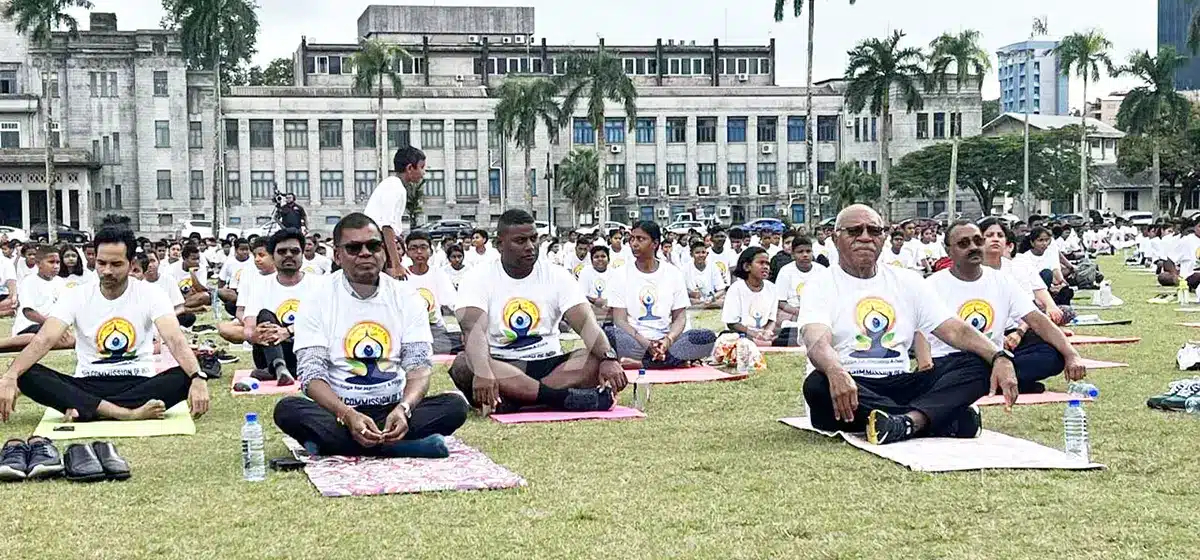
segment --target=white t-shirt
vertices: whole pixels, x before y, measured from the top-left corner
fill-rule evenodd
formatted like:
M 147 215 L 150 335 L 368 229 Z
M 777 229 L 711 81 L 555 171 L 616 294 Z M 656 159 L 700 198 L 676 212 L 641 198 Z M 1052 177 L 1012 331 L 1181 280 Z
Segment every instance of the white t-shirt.
M 1046 290 L 1049 288 L 1041 277 L 1039 272 L 1030 266 L 1033 261 L 1027 260 L 1015 261 L 1004 257 L 1001 262 L 1001 270 L 1013 277 L 1017 284 L 1032 297 L 1034 293 L 1039 290 Z
M 919 268 L 915 253 L 910 250 L 906 247 L 901 249 L 899 254 L 894 253 L 890 246 L 885 246 L 881 252 L 878 263 L 881 265 L 888 265 L 904 269 L 914 270 Z
M 623 244 L 621 251 L 610 250 L 609 263 L 609 269 L 618 269 L 630 264 L 634 261 L 634 257 L 630 248 L 627 244 Z
M 298 351 L 307 348 L 326 349 L 333 368 L 321 377 L 346 405 L 355 406 L 392 404 L 401 400 L 406 382 L 406 373 L 401 366 L 401 345 L 413 343 L 432 344 L 425 303 L 411 285 L 381 274 L 378 291 L 368 299 L 360 299 L 352 293 L 342 271 L 337 271 L 314 283 L 304 302 L 305 310 L 295 324 L 294 348 Z M 306 378 L 301 381 L 307 384 L 312 379 Z
M 272 311 L 283 326 L 290 326 L 295 324 L 300 308 L 300 304 L 307 296 L 308 291 L 321 281 L 320 276 L 304 274 L 298 283 L 292 286 L 285 286 L 279 283 L 278 272 L 259 278 L 250 295 L 250 299 L 245 302 L 244 317 L 256 317 L 261 310 Z M 239 297 L 238 305 L 242 304 Z
M 831 329 L 833 347 L 843 368 L 853 376 L 880 378 L 909 373 L 909 350 L 917 329 L 927 335 L 953 316 L 929 286 L 913 271 L 887 266 L 878 267 L 874 277 L 867 279 L 852 277 L 839 267 L 832 267 L 829 274 L 815 278 L 806 285 L 797 322 L 802 327 L 819 324 Z M 807 368 L 810 372 L 815 369 L 810 360 Z
M 1197 267 L 1197 260 L 1200 259 L 1200 238 L 1194 235 L 1189 234 L 1180 238 L 1175 247 L 1175 252 L 1171 257 L 1172 261 L 1178 264 L 1180 278 L 1185 279 L 1193 273 Z
M 925 282 L 958 317 L 985 335 L 998 347 L 1002 347 L 1006 328 L 1037 309 L 1024 289 L 1008 274 L 983 266 L 981 278 L 972 282 L 966 282 L 954 277 L 949 269 L 940 271 L 930 276 Z M 936 336 L 928 336 L 932 357 L 936 358 L 948 355 L 959 351 L 941 340 Z
M 450 279 L 456 290 L 460 285 L 462 280 L 468 271 L 468 269 L 465 265 L 460 269 L 454 269 L 448 262 L 443 268 L 443 270 Z
M 611 308 L 611 293 L 609 289 L 611 282 L 613 272 L 611 268 L 606 268 L 604 272 L 599 272 L 589 266 L 582 270 L 578 282 L 587 297 L 598 298 L 605 298 Z
M 312 260 L 304 259 L 301 267 L 301 271 L 307 274 L 324 275 L 330 272 L 332 265 L 332 260 L 322 254 L 317 253 Z
M 464 256 L 464 265 L 468 268 L 473 268 L 477 265 L 495 261 L 498 261 L 500 256 L 497 250 L 493 248 L 490 244 L 486 244 L 484 253 L 480 254 L 475 247 L 469 247 L 465 249 Z
M 381 230 L 386 226 L 391 226 L 399 238 L 401 232 L 402 219 L 406 211 L 407 190 L 402 180 L 395 176 L 389 176 L 379 183 L 371 195 L 368 201 L 363 213 L 374 220 Z
M 182 293 L 186 296 L 191 293 L 193 286 L 192 273 L 183 269 L 183 259 L 171 264 L 167 266 L 166 273 L 175 279 Z M 195 274 L 197 280 L 204 282 L 207 277 L 207 272 L 203 259 L 201 262 Z M 160 274 L 162 274 L 162 263 L 160 263 Z
M 582 271 L 586 268 L 591 268 L 590 263 L 590 255 L 585 254 L 583 258 L 578 258 L 573 250 L 565 254 L 563 261 L 563 267 L 572 273 L 576 278 L 580 278 Z
M 99 283 L 90 283 L 65 292 L 63 296 L 50 310 L 49 315 L 74 328 L 77 363 L 75 377 L 128 376 L 152 377 L 156 374 L 153 339 L 156 319 L 174 315 L 174 311 L 163 292 L 139 280 L 130 277 L 125 291 L 117 299 L 109 300 L 101 293 Z
M 722 253 L 718 253 L 710 249 L 706 262 L 708 266 L 715 267 L 720 274 L 723 282 L 726 286 L 730 285 L 732 280 L 731 271 L 735 268 L 739 255 L 731 249 L 725 248 Z
M 449 276 L 441 269 L 430 267 L 424 275 L 418 275 L 410 268 L 406 281 L 411 283 L 413 287 L 422 298 L 427 310 L 429 323 L 444 328 L 445 322 L 440 308 L 444 306 L 454 309 L 457 297 L 457 292 Z
M 54 304 L 61 295 L 65 288 L 65 283 L 63 279 L 56 276 L 49 280 L 42 279 L 38 274 L 34 273 L 21 280 L 18 286 L 18 294 L 20 305 L 15 314 L 12 333 L 14 336 L 23 330 L 36 324 L 25 316 L 24 310 L 31 309 L 43 315 L 47 315 Z
M 18 282 L 16 271 L 12 261 L 6 258 L 0 258 L 0 294 L 8 294 L 9 290 L 7 284 L 8 281 Z
M 36 275 L 37 269 L 36 260 L 33 266 L 27 266 L 23 257 L 14 259 L 13 261 L 16 272 L 16 278 L 18 282 L 31 275 Z
M 73 288 L 98 281 L 98 277 L 95 272 L 89 270 L 84 267 L 82 275 L 75 275 L 73 274 L 63 278 L 64 284 L 64 288 L 68 289 Z
M 185 302 L 183 295 L 177 283 L 169 276 L 160 273 L 155 281 L 146 281 L 147 284 L 157 287 L 166 296 L 172 308 Z
M 700 293 L 702 298 L 708 300 L 713 299 L 716 293 L 725 289 L 728 285 L 718 266 L 710 261 L 706 261 L 704 270 L 699 270 L 695 264 L 694 260 L 689 259 L 682 267 L 685 285 L 689 291 L 695 291 Z
M 921 243 L 919 246 L 919 259 L 927 261 L 932 265 L 936 261 L 946 256 L 945 246 L 935 241 L 930 243 Z
M 1061 269 L 1061 264 L 1059 261 L 1057 253 L 1052 253 L 1052 248 L 1047 248 L 1045 252 L 1040 257 L 1036 255 L 1031 251 L 1017 254 L 1014 258 L 1014 262 L 1018 262 L 1023 266 L 1036 271 Z
M 239 261 L 235 258 L 227 259 L 223 264 L 218 275 L 219 280 L 225 282 L 226 287 L 237 291 L 241 285 L 243 275 L 256 275 L 257 271 L 252 257 L 248 257 L 245 261 Z
M 587 303 L 582 290 L 568 272 L 559 266 L 539 260 L 526 278 L 514 279 L 505 272 L 499 259 L 472 268 L 459 286 L 458 309 L 472 307 L 482 310 L 488 315 L 487 334 L 492 356 L 504 360 L 538 360 L 557 356 L 562 353 L 559 337 L 559 324 L 565 312 L 575 306 Z
M 829 274 L 829 269 L 816 263 L 812 263 L 809 272 L 802 272 L 794 261 L 782 268 L 776 280 L 777 300 L 796 307 L 800 305 L 805 286 L 815 277 Z
M 660 260 L 658 264 L 658 269 L 652 273 L 646 273 L 639 270 L 635 261 L 631 261 L 628 266 L 614 272 L 611 294 L 609 298 L 609 307 L 625 309 L 630 325 L 641 335 L 651 340 L 658 340 L 666 336 L 670 329 L 673 311 L 687 308 L 690 304 L 683 275 L 675 266 Z
M 736 279 L 726 294 L 721 315 L 722 324 L 740 324 L 748 328 L 762 329 L 777 317 L 777 290 L 774 284 L 768 280 L 764 280 L 764 286 L 757 292 L 753 291 L 742 279 Z

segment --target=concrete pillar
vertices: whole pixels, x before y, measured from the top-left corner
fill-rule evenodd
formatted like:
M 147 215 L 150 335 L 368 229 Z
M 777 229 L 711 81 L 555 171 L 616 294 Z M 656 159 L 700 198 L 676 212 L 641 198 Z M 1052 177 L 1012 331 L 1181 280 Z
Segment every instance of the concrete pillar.
M 272 123 L 273 143 L 273 156 L 274 160 L 273 165 L 277 187 L 281 192 L 287 192 L 286 181 L 285 147 L 284 138 L 284 123 L 283 119 L 273 119 Z
M 433 119 L 436 120 L 441 120 L 443 128 L 443 139 L 444 177 L 445 189 L 447 196 L 447 200 L 455 200 L 457 203 L 457 197 L 455 177 L 456 166 L 455 157 L 455 144 L 454 123 L 454 119 Z M 463 203 L 469 203 L 474 201 L 464 200 Z M 510 187 L 509 193 L 511 199 L 512 191 Z M 458 215 L 462 215 L 461 209 Z M 510 168 L 512 166 L 510 158 Z M 506 168 L 505 173 L 509 172 Z
M 90 205 L 93 195 L 90 183 L 89 173 L 83 171 L 78 175 L 80 176 L 79 193 L 79 229 L 86 231 L 90 229 Z
M 320 173 L 321 169 L 320 162 L 319 135 L 319 120 L 315 118 L 310 118 L 307 122 L 307 156 L 309 179 L 309 199 L 311 207 L 319 207 L 324 203 L 329 201 L 322 201 L 321 197 L 320 182 Z
M 239 182 L 241 190 L 241 198 L 243 210 L 251 216 L 252 201 L 250 181 L 251 177 L 251 160 L 249 144 L 249 119 L 241 117 L 238 121 L 238 142 Z M 242 226 L 251 226 L 255 225 L 252 218 L 249 223 Z
M 343 173 L 343 201 L 346 206 L 358 208 L 358 206 L 355 200 L 355 190 L 354 171 L 355 173 L 353 134 L 353 119 L 345 118 L 342 121 L 342 145 L 343 163 L 342 167 Z
M 21 200 L 22 228 L 28 233 L 32 224 L 30 220 L 30 202 L 29 197 L 30 191 L 28 186 L 26 186 L 21 189 Z

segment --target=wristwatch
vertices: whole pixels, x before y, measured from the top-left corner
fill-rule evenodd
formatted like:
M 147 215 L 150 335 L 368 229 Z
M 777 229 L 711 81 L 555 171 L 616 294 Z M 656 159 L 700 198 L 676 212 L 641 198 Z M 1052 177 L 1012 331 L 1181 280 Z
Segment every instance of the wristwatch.
M 406 419 L 410 419 L 412 414 L 412 408 L 408 403 L 401 401 L 398 406 L 402 408 Z
M 1010 351 L 1006 349 L 1001 349 L 992 356 L 990 361 L 993 366 L 997 359 L 1003 358 L 1009 360 L 1011 364 L 1014 362 L 1015 358 L 1014 354 Z
M 619 361 L 619 357 L 614 349 L 611 348 L 607 351 L 606 351 L 601 360 L 602 362 L 607 361 Z
M 192 381 L 198 378 L 205 381 L 209 380 L 209 376 L 201 369 L 194 373 L 189 376 L 189 380 Z

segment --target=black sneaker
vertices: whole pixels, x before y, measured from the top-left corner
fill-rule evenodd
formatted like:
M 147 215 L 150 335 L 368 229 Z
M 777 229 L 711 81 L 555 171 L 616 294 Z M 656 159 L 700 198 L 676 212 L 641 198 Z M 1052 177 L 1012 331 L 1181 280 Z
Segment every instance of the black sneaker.
M 907 415 L 891 415 L 878 409 L 870 410 L 866 430 L 866 435 L 869 443 L 879 445 L 898 442 L 912 437 L 915 431 L 912 420 Z
M 29 479 L 48 478 L 60 475 L 64 469 L 62 457 L 50 439 L 38 436 L 30 437 L 27 443 L 29 450 L 28 470 L 27 474 Z
M 268 369 L 255 369 L 251 372 L 250 377 L 259 381 L 270 381 L 275 380 L 275 374 Z
M 615 400 L 611 390 L 606 389 L 568 389 L 569 393 L 564 403 L 564 409 L 568 411 L 584 412 L 589 411 L 604 411 L 611 410 L 615 404 Z
M 131 473 L 127 461 L 120 456 L 112 443 L 103 441 L 94 441 L 91 445 L 93 451 L 97 457 L 101 465 L 106 476 L 110 480 L 125 480 L 131 477 Z
M 65 472 L 68 480 L 79 482 L 92 482 L 105 480 L 106 476 L 103 466 L 91 445 L 77 443 L 69 445 L 65 452 Z
M 197 334 L 202 333 L 209 332 L 213 332 L 217 330 L 214 326 L 206 324 L 199 324 L 192 327 L 192 332 Z
M 222 350 L 217 352 L 214 356 L 220 364 L 225 365 L 235 363 L 240 359 L 235 356 L 228 354 L 226 351 Z
M 209 354 L 210 355 L 198 356 L 198 361 L 201 371 L 205 373 L 209 379 L 219 379 L 222 375 L 221 364 L 213 355 Z
M 0 452 L 0 481 L 18 481 L 27 479 L 29 456 L 29 446 L 23 441 L 19 439 L 11 439 L 6 442 Z
M 950 421 L 939 429 L 932 432 L 933 437 L 963 438 L 968 439 L 978 437 L 982 431 L 982 419 L 979 407 L 974 404 L 961 409 Z

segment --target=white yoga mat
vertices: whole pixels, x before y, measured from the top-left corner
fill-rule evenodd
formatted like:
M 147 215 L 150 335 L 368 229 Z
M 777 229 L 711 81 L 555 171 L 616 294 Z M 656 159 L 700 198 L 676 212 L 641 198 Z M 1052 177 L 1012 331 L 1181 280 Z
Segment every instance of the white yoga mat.
M 1103 469 L 1104 465 L 1096 463 L 1083 463 L 1071 458 L 1061 451 L 1026 440 L 987 430 L 977 438 L 969 439 L 947 438 L 917 438 L 885 445 L 871 445 L 863 435 L 821 431 L 812 427 L 807 416 L 779 419 L 782 424 L 830 437 L 841 436 L 845 441 L 855 447 L 920 472 L 947 472 L 992 469 L 1043 469 L 1080 470 Z

